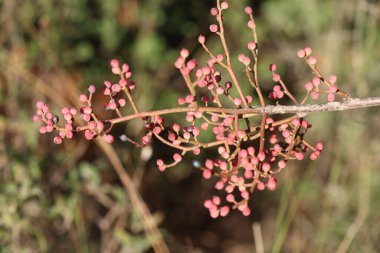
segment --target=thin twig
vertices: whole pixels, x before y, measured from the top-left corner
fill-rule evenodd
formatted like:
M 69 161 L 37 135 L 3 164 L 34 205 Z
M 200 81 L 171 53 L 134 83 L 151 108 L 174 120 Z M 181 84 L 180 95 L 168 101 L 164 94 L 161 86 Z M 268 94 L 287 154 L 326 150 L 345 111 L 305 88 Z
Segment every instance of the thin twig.
M 264 246 L 262 234 L 260 223 L 256 222 L 255 221 L 252 225 L 253 234 L 254 238 L 256 253 L 264 253 Z
M 103 141 L 99 137 L 95 141 L 101 148 L 111 163 L 118 175 L 131 201 L 132 206 L 137 209 L 137 212 L 142 222 L 143 227 L 151 241 L 154 249 L 155 253 L 166 253 L 170 252 L 167 245 L 164 241 L 160 232 L 157 227 L 155 222 L 147 207 L 136 189 L 132 180 L 128 174 L 125 170 L 117 154 L 112 145 Z

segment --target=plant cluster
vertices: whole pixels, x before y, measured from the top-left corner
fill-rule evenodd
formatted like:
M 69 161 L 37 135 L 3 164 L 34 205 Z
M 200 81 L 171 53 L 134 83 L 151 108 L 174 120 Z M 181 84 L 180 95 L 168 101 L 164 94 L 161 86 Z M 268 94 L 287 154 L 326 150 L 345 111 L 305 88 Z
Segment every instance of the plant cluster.
M 153 111 L 141 111 L 135 102 L 132 94 L 136 86 L 132 78 L 132 73 L 128 64 L 114 60 L 110 62 L 112 73 L 118 76 L 118 81 L 105 81 L 102 93 L 108 98 L 108 102 L 104 105 L 104 109 L 112 112 L 118 116 L 107 119 L 100 119 L 93 108 L 96 85 L 89 85 L 88 95 L 83 94 L 78 98 L 84 105 L 79 109 L 65 107 L 61 109 L 62 116 L 55 115 L 43 101 L 37 102 L 37 113 L 34 117 L 34 121 L 44 123 L 40 128 L 40 133 L 57 132 L 53 142 L 60 145 L 64 139 L 72 139 L 75 133 L 83 132 L 86 139 L 102 138 L 105 142 L 112 143 L 116 140 L 111 131 L 114 125 L 138 118 L 144 122 L 146 133 L 140 140 L 133 140 L 126 135 L 119 136 L 121 141 L 128 141 L 139 147 L 147 145 L 155 138 L 165 144 L 177 150 L 169 161 L 160 158 L 156 161 L 159 171 L 165 171 L 181 162 L 185 154 L 190 153 L 197 156 L 205 150 L 212 148 L 217 149 L 218 158 L 209 158 L 201 162 L 194 159 L 193 166 L 202 171 L 204 179 L 211 180 L 217 190 L 222 193 L 205 201 L 204 205 L 209 211 L 212 218 L 227 216 L 233 208 L 248 216 L 251 212 L 248 202 L 255 190 L 275 190 L 277 184 L 276 175 L 287 167 L 289 161 L 308 158 L 314 160 L 318 158 L 323 150 L 323 143 L 310 144 L 305 137 L 312 125 L 304 118 L 308 112 L 289 110 L 280 104 L 292 103 L 297 108 L 305 106 L 308 102 L 322 98 L 331 104 L 336 100 L 351 100 L 350 96 L 338 88 L 336 75 L 325 78 L 317 68 L 317 59 L 312 53 L 312 49 L 308 47 L 298 51 L 297 55 L 305 61 L 313 74 L 313 78 L 305 84 L 304 97 L 298 98 L 292 94 L 278 72 L 276 64 L 270 64 L 269 69 L 272 75 L 273 87 L 269 94 L 263 94 L 258 71 L 259 48 L 252 8 L 246 6 L 245 11 L 248 17 L 247 26 L 252 33 L 252 40 L 247 42 L 247 51 L 238 55 L 238 59 L 232 59 L 225 33 L 223 13 L 230 5 L 225 1 L 217 0 L 217 5 L 210 11 L 217 21 L 209 26 L 209 31 L 219 37 L 222 53 L 217 54 L 208 48 L 205 36 L 200 35 L 198 41 L 209 57 L 205 63 L 190 58 L 190 52 L 186 49 L 182 49 L 174 65 L 180 72 L 188 89 L 188 94 L 177 99 L 180 107 Z M 164 116 L 168 114 L 184 115 L 184 123 L 174 122 L 166 122 Z M 242 85 L 250 85 L 255 96 L 244 94 Z M 236 73 L 243 70 L 245 74 L 246 80 L 239 80 Z M 236 60 L 242 64 L 236 69 L 231 63 Z M 271 114 L 291 114 L 286 117 L 278 117 Z M 213 135 L 211 142 L 203 136 Z M 124 113 L 128 107 L 131 113 Z

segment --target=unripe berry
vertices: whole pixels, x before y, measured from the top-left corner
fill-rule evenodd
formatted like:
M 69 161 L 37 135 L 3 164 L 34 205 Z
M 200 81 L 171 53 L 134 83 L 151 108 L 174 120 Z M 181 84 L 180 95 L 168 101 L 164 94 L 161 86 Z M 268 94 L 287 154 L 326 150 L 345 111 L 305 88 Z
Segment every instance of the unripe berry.
M 88 99 L 86 95 L 85 94 L 81 94 L 79 97 L 80 102 L 84 102 L 83 103 L 87 102 Z
M 200 44 L 204 44 L 205 42 L 205 37 L 203 35 L 199 35 L 198 40 L 198 41 Z
M 312 49 L 309 47 L 305 48 L 304 50 L 307 56 L 310 56 L 312 53 Z
M 255 50 L 257 48 L 257 44 L 254 42 L 249 42 L 247 46 L 249 50 Z
M 208 179 L 210 179 L 212 176 L 212 172 L 209 170 L 204 170 L 203 173 L 203 178 Z
M 308 60 L 311 65 L 315 65 L 317 62 L 317 61 L 316 57 L 312 56 L 311 57 L 310 56 Z
M 333 102 L 335 99 L 335 94 L 333 93 L 329 93 L 327 97 L 328 102 Z
M 230 210 L 230 207 L 226 206 L 223 206 L 220 210 L 220 216 L 223 217 L 227 216 Z
M 272 177 L 270 177 L 267 184 L 267 187 L 270 191 L 274 191 L 275 190 L 277 185 L 277 181 L 276 178 Z
M 247 8 L 246 6 L 244 10 L 247 15 L 248 13 L 248 15 L 253 13 L 252 8 L 249 6 L 247 6 Z
M 213 15 L 214 16 L 218 14 L 218 12 L 217 8 L 213 7 L 213 9 L 212 7 L 210 11 L 211 15 Z
M 54 143 L 57 144 L 61 144 L 63 140 L 62 139 L 61 137 L 57 136 L 55 137 L 54 138 Z
M 280 160 L 278 163 L 278 167 L 282 169 L 286 167 L 286 161 L 284 160 Z
M 298 57 L 303 58 L 307 55 L 306 54 L 305 50 L 301 49 L 297 51 L 297 53 Z
M 234 195 L 230 194 L 229 193 L 226 197 L 226 199 L 228 202 L 232 202 L 232 204 L 235 200 L 235 199 Z
M 221 9 L 228 9 L 229 5 L 228 2 L 222 2 L 221 5 Z
M 265 184 L 263 182 L 259 181 L 257 184 L 257 188 L 260 192 L 261 191 L 265 189 Z
M 315 88 L 314 87 L 312 83 L 311 82 L 307 82 L 305 85 L 305 89 L 310 92 L 311 91 Z
M 214 33 L 218 31 L 218 25 L 214 24 L 212 24 L 212 26 L 211 24 L 209 28 L 210 30 L 210 31 Z
M 182 156 L 180 154 L 176 153 L 173 155 L 174 162 L 175 161 L 176 162 L 180 162 L 182 160 Z

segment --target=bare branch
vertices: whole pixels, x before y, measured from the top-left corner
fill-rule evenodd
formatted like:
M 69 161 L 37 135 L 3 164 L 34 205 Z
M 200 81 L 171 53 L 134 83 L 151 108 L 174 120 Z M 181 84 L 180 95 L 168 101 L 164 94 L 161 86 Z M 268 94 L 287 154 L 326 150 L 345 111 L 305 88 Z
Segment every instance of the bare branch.
M 178 113 L 193 112 L 205 112 L 224 113 L 233 115 L 266 114 L 270 115 L 279 114 L 306 114 L 314 112 L 331 111 L 341 111 L 380 106 L 380 97 L 370 97 L 368 98 L 353 98 L 345 100 L 341 102 L 331 102 L 324 104 L 289 105 L 268 105 L 264 107 L 258 106 L 253 106 L 248 109 L 234 109 L 214 107 L 183 108 L 175 108 L 144 112 L 130 115 L 115 119 L 109 121 L 114 124 L 128 121 L 133 119 L 154 116 Z

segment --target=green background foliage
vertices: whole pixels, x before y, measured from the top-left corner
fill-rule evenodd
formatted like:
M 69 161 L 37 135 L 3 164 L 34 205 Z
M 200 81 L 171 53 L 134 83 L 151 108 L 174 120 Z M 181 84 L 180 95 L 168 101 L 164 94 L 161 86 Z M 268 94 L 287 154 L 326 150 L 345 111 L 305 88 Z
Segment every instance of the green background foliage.
M 38 126 L 31 121 L 36 100 L 47 100 L 56 111 L 63 105 L 75 105 L 77 95 L 93 82 L 100 90 L 104 80 L 112 79 L 107 63 L 114 58 L 129 62 L 137 85 L 134 94 L 139 105 L 146 110 L 176 106 L 176 99 L 187 91 L 173 64 L 181 48 L 188 48 L 193 56 L 203 61 L 207 58 L 197 43 L 199 33 L 209 35 L 208 26 L 213 21 L 208 12 L 214 1 L 134 0 L 68 0 L 64 1 L 44 0 L 1 0 L 0 5 L 0 214 L 0 252 L 150 252 L 150 243 L 145 234 L 136 213 L 110 164 L 94 144 L 77 137 L 59 146 L 52 144 L 52 136 L 38 134 Z M 247 218 L 235 213 L 224 219 L 212 220 L 203 206 L 203 200 L 212 194 L 212 185 L 201 178 L 201 173 L 192 167 L 192 158 L 189 154 L 183 163 L 164 173 L 158 173 L 154 161 L 159 157 L 170 156 L 173 151 L 154 140 L 152 157 L 147 160 L 141 159 L 141 150 L 129 144 L 115 142 L 115 148 L 151 210 L 173 252 L 255 252 L 255 243 L 252 233 L 252 222 L 258 222 L 261 226 L 266 252 L 379 252 L 380 216 L 379 135 L 380 119 L 377 108 L 337 113 L 323 113 L 307 116 L 313 125 L 308 137 L 313 141 L 323 140 L 326 149 L 318 161 L 293 162 L 280 176 L 278 191 L 254 194 L 252 216 Z M 225 16 L 229 44 L 238 70 L 237 54 L 244 51 L 251 34 L 245 27 L 246 17 L 242 10 L 247 5 L 253 5 L 258 29 L 260 52 L 260 80 L 264 90 L 269 91 L 273 86 L 267 64 L 276 63 L 289 88 L 298 96 L 303 96 L 303 84 L 312 78 L 306 64 L 296 56 L 297 49 L 307 46 L 313 47 L 321 71 L 327 75 L 337 74 L 339 86 L 354 96 L 362 97 L 379 95 L 380 69 L 380 3 L 368 0 L 333 1 L 273 0 L 258 2 L 230 0 L 230 7 Z M 142 136 L 143 128 L 137 121 L 115 129 L 117 134 L 126 133 L 132 137 Z M 221 49 L 216 37 L 207 36 L 207 43 L 215 52 Z M 106 102 L 99 96 L 99 110 Z M 168 121 L 178 121 L 176 117 L 167 117 Z

